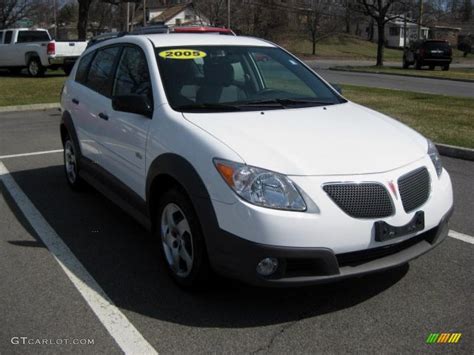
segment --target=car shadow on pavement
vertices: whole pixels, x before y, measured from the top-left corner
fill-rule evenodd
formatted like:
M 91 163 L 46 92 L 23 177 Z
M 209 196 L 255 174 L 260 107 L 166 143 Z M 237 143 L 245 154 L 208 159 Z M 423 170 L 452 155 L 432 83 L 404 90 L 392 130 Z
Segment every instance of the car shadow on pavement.
M 284 323 L 338 311 L 357 305 L 385 291 L 402 279 L 410 268 L 406 265 L 388 271 L 333 283 L 301 288 L 258 288 L 218 277 L 212 286 L 194 293 L 185 291 L 177 287 L 167 275 L 162 263 L 158 259 L 158 243 L 143 228 L 117 207 L 92 189 L 79 193 L 72 192 L 65 183 L 62 165 L 44 168 L 14 172 L 12 176 L 34 205 L 111 299 L 121 309 L 164 321 L 196 327 L 206 327 L 241 328 Z M 27 231 L 39 242 L 38 237 L 2 185 L 2 191 L 11 209 Z M 35 243 L 9 242 L 20 247 L 32 247 Z

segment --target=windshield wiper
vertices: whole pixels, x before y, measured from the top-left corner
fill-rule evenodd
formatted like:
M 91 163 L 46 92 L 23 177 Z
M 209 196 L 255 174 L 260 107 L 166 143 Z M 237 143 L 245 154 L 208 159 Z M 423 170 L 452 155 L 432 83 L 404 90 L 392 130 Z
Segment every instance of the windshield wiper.
M 283 99 L 276 99 L 277 101 L 283 105 L 290 105 L 294 104 L 296 105 L 301 104 L 316 105 L 320 106 L 331 105 L 335 104 L 334 102 L 315 99 L 311 99 L 311 98 L 307 99 L 301 98 L 302 99 L 294 98 L 287 98 Z
M 293 105 L 316 106 L 334 105 L 334 102 L 318 100 L 316 99 L 294 99 L 288 98 L 280 99 L 270 99 L 266 100 L 254 101 L 243 102 L 238 104 L 239 107 L 285 107 Z
M 195 111 L 193 110 L 204 111 L 208 110 L 211 111 L 241 111 L 240 107 L 236 105 L 216 104 L 200 103 L 202 104 L 188 104 L 184 105 L 176 106 L 173 108 L 179 111 Z

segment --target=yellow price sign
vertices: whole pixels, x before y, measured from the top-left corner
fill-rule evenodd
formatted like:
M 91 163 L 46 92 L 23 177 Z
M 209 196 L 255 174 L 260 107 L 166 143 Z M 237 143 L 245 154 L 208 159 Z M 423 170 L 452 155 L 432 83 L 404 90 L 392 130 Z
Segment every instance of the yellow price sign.
M 207 55 L 205 52 L 197 50 L 189 49 L 169 49 L 171 50 L 166 50 L 159 53 L 159 56 L 166 59 L 177 59 L 186 60 L 191 59 L 202 58 L 206 56 Z

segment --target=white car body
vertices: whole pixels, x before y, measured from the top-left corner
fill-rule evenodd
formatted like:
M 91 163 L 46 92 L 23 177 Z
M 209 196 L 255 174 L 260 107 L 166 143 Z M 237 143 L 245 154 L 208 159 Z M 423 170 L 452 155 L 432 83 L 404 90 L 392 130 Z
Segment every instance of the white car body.
M 96 93 L 74 80 L 78 65 L 75 66 L 62 94 L 63 131 L 75 130 L 81 155 L 115 178 L 135 195 L 141 204 L 151 206 L 150 182 L 156 169 L 166 169 L 169 163 L 154 164 L 161 157 L 177 156 L 189 163 L 207 190 L 206 197 L 193 192 L 195 187 L 185 187 L 190 181 L 181 181 L 192 198 L 200 219 L 207 245 L 210 262 L 216 271 L 253 283 L 268 285 L 296 285 L 320 282 L 383 269 L 402 264 L 422 254 L 441 242 L 447 234 L 447 223 L 454 202 L 450 178 L 445 170 L 438 176 L 428 152 L 428 141 L 415 131 L 389 117 L 348 101 L 337 105 L 262 111 L 205 113 L 177 112 L 169 105 L 157 65 L 154 47 L 208 45 L 276 47 L 271 43 L 254 38 L 226 36 L 174 34 L 127 36 L 106 41 L 87 50 L 85 54 L 107 46 L 129 44 L 139 46 L 146 56 L 153 92 L 154 110 L 151 120 L 137 114 L 114 111 L 111 99 Z M 257 206 L 239 197 L 226 183 L 214 166 L 215 158 L 253 166 L 286 175 L 296 184 L 307 205 L 306 211 L 298 212 Z M 363 183 L 372 182 L 382 186 L 388 191 L 395 211 L 391 216 L 380 218 L 354 218 L 342 210 L 322 187 L 329 183 Z M 429 197 L 419 208 L 405 213 L 397 181 L 401 177 L 424 166 L 430 176 Z M 266 278 L 255 273 L 256 262 L 265 256 L 279 258 L 288 265 L 294 259 L 308 260 L 314 257 L 321 265 L 322 271 L 311 275 L 306 273 Z M 424 213 L 424 229 L 384 241 L 376 241 L 374 223 L 380 220 L 394 227 L 406 226 L 421 209 Z M 346 265 L 338 257 L 391 247 L 400 246 L 396 252 Z M 405 248 L 402 244 L 427 233 L 433 235 Z M 130 213 L 146 224 L 152 212 Z M 113 199 L 117 194 L 107 193 L 105 184 L 94 185 Z M 130 206 L 124 197 L 118 203 L 128 210 Z M 100 113 L 109 119 L 99 119 Z M 209 199 L 209 206 L 202 201 Z

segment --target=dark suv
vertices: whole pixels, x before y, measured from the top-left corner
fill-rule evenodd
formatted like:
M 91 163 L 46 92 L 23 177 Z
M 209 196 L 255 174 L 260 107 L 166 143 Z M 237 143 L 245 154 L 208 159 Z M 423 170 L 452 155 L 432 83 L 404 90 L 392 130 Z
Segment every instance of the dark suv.
M 430 70 L 433 70 L 437 66 L 441 66 L 445 70 L 449 70 L 450 63 L 452 62 L 452 49 L 447 41 L 435 40 L 422 40 L 413 42 L 409 47 L 405 49 L 403 59 L 403 68 L 407 69 L 410 65 L 414 65 L 416 69 L 420 69 L 424 66 L 429 66 Z

